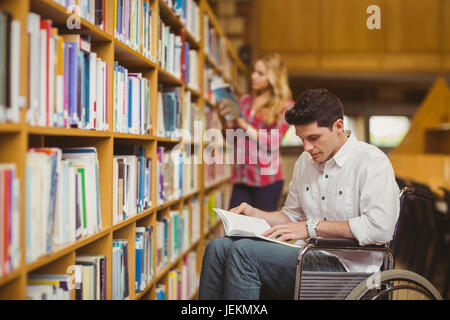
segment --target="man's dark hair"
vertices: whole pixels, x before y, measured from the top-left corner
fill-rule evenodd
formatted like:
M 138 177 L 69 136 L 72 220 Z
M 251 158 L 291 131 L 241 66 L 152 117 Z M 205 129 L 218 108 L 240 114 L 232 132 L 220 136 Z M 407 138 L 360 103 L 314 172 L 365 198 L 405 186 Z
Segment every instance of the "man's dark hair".
M 331 129 L 336 121 L 343 118 L 344 111 L 342 101 L 334 94 L 326 89 L 307 89 L 302 93 L 293 107 L 285 113 L 285 119 L 288 124 L 293 125 L 303 125 L 315 122 L 316 120 L 319 127 L 327 127 Z

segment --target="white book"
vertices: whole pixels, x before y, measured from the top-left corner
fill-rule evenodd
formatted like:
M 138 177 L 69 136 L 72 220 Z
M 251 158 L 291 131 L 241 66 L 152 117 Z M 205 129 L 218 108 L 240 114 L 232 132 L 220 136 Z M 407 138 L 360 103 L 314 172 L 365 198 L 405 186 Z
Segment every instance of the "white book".
M 162 137 L 166 136 L 165 135 L 165 130 L 163 112 L 163 97 L 162 92 L 158 90 L 157 103 L 157 136 Z
M 29 103 L 27 115 L 27 122 L 32 125 L 38 125 L 38 117 L 40 112 L 39 87 L 39 74 L 40 52 L 40 16 L 34 13 L 30 12 L 28 15 L 27 24 L 27 30 L 29 37 L 29 84 Z
M 87 129 L 95 129 L 94 122 L 96 118 L 96 104 L 97 88 L 96 84 L 97 82 L 96 78 L 97 70 L 96 62 L 97 64 L 97 55 L 94 51 L 89 54 L 89 72 L 90 76 L 89 83 L 90 86 L 89 91 L 89 122 L 87 125 Z M 95 1 L 90 1 L 93 2 Z
M 224 228 L 226 236 L 249 237 L 254 237 L 281 244 L 294 247 L 300 247 L 300 246 L 274 239 L 269 238 L 261 235 L 266 231 L 271 228 L 269 224 L 263 219 L 232 213 L 232 212 L 216 208 L 213 210 L 218 214 L 221 219 L 223 223 Z
M 46 30 L 40 30 L 39 35 L 39 43 L 40 49 L 39 62 L 38 67 L 39 65 L 39 83 L 38 81 L 39 89 L 39 103 L 38 126 L 46 126 L 46 117 L 47 109 L 46 111 L 47 97 L 47 80 L 46 82 L 48 72 L 46 60 L 47 54 L 47 34 Z
M 76 206 L 76 172 L 74 167 L 70 163 L 68 166 L 68 214 L 67 212 L 68 218 L 68 225 L 66 226 L 66 230 L 68 237 L 68 243 L 72 243 L 76 241 L 76 213 L 77 215 Z
M 118 206 L 118 164 L 117 159 L 113 159 L 113 224 L 115 224 L 119 221 L 118 216 L 119 209 Z

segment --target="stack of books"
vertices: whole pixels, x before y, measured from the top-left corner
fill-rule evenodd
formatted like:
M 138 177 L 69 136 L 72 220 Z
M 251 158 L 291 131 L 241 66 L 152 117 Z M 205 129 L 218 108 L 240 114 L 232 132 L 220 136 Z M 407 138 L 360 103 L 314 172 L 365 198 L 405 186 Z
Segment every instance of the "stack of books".
M 45 275 L 29 275 L 27 281 L 26 300 L 72 300 L 72 292 L 73 288 L 70 287 L 73 282 L 71 276 L 67 274 L 49 274 Z
M 145 147 L 141 146 L 116 146 L 113 167 L 113 223 L 116 224 L 140 213 L 151 207 L 151 181 L 152 159 L 146 157 Z
M 113 242 L 113 247 L 112 280 L 113 284 L 112 291 L 112 300 L 129 300 L 129 278 L 128 255 L 128 241 L 121 239 L 114 239 Z
M 20 72 L 21 40 L 20 36 L 21 30 L 21 26 L 20 22 L 12 19 L 12 16 L 9 12 L 0 12 L 0 123 L 7 122 L 20 122 L 20 114 L 19 110 L 26 100 L 19 95 L 20 80 Z
M 16 175 L 17 170 L 15 164 L 0 164 L 0 277 L 9 273 L 19 267 L 20 261 L 20 182 Z
M 78 4 L 76 0 L 54 0 L 55 2 L 68 9 L 70 13 L 74 12 L 79 13 L 80 17 L 95 25 L 99 28 L 104 31 L 106 30 L 106 0 L 78 0 Z
M 166 285 L 159 283 L 157 283 L 156 288 L 156 300 L 166 300 Z
M 114 131 L 124 133 L 145 135 L 151 133 L 152 124 L 151 126 L 150 84 L 150 80 L 143 77 L 141 73 L 129 73 L 127 69 L 114 62 Z
M 157 112 L 158 117 L 157 136 L 162 137 L 168 137 L 170 138 L 178 136 L 177 131 L 178 128 L 181 128 L 181 112 L 183 109 L 181 103 L 182 103 L 181 98 L 180 87 L 164 87 L 161 83 L 158 89 Z
M 139 0 L 114 0 L 114 37 L 134 50 L 143 54 L 147 58 L 153 60 L 151 54 L 152 15 L 152 9 L 149 1 Z
M 28 151 L 26 159 L 26 261 L 31 262 L 43 255 L 53 252 L 54 246 L 71 243 L 80 238 L 94 234 L 102 230 L 102 223 L 100 203 L 99 168 L 96 147 L 72 148 L 63 150 L 56 148 L 33 148 Z
M 196 261 L 197 256 L 195 252 L 190 252 L 189 254 L 185 255 L 182 261 L 182 265 L 181 269 L 174 269 L 169 272 L 168 275 L 167 300 L 189 300 L 195 294 L 198 287 L 199 282 L 197 274 Z
M 191 204 L 192 227 L 191 230 L 191 239 L 192 243 L 193 243 L 200 239 L 201 233 L 201 212 L 200 203 L 198 199 L 199 198 L 193 198 Z
M 76 258 L 74 267 L 75 271 L 75 300 L 106 300 L 107 296 L 107 263 L 106 256 L 100 255 L 77 255 Z
M 153 270 L 153 256 L 154 252 L 153 231 L 153 227 L 136 227 L 136 287 L 136 292 L 140 292 L 144 290 L 154 277 Z
M 198 4 L 193 0 L 164 0 L 167 4 L 180 19 L 183 24 L 184 24 L 186 28 L 192 35 L 196 41 L 200 41 L 200 23 L 199 16 L 200 18 L 199 12 L 200 12 Z
M 76 34 L 64 35 L 58 35 L 58 28 L 52 28 L 52 20 L 41 20 L 40 16 L 34 13 L 28 13 L 28 31 L 30 40 L 29 51 L 29 108 L 27 116 L 28 123 L 35 126 L 59 127 L 66 128 L 71 127 L 84 129 L 103 130 L 108 130 L 107 107 L 108 103 L 107 64 L 100 59 L 95 52 L 91 51 L 90 37 Z
M 166 202 L 176 200 L 183 196 L 184 193 L 183 188 L 183 169 L 184 165 L 183 158 L 183 152 L 179 149 L 174 149 L 166 152 L 164 147 L 157 147 L 157 161 L 156 165 L 157 185 L 156 195 L 157 205 L 162 205 Z
M 167 215 L 159 214 L 157 219 L 156 234 L 156 268 L 157 272 L 161 270 L 170 263 L 175 261 L 181 254 L 183 249 L 187 248 L 189 245 L 189 239 L 186 239 L 184 234 L 189 227 L 189 216 L 182 216 L 180 211 L 172 210 Z

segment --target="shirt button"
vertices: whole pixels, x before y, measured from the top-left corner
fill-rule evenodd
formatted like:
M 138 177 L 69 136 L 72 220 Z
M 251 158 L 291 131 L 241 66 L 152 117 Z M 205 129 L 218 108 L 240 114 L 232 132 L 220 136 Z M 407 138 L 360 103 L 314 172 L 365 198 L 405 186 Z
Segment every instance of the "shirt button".
M 339 191 L 339 195 L 342 195 L 344 193 L 341 191 Z
M 325 200 L 325 197 L 323 195 L 322 200 Z
M 309 187 L 306 187 L 306 191 L 309 191 Z
M 328 175 L 325 175 L 325 178 L 328 179 Z

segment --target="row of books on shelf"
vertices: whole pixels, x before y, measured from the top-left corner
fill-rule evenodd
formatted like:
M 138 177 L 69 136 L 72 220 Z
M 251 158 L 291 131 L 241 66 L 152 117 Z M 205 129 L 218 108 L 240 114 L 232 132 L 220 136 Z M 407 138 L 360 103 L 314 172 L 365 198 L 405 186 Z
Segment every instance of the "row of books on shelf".
M 227 48 L 226 38 L 220 36 L 213 26 L 210 22 L 210 17 L 206 14 L 204 16 L 204 37 L 205 41 L 204 48 L 205 54 L 218 66 L 224 71 L 227 77 L 231 78 L 231 60 Z
M 156 289 L 156 300 L 187 300 L 192 299 L 198 288 L 199 284 L 199 279 L 197 271 L 197 256 L 196 252 L 191 252 L 183 257 L 181 268 L 174 269 L 170 270 L 167 276 L 167 281 L 164 283 L 158 283 Z
M 185 27 L 192 35 L 196 41 L 200 42 L 200 12 L 199 7 L 195 0 L 164 0 L 168 7 L 172 9 L 176 16 L 178 16 Z
M 189 248 L 190 244 L 196 242 L 200 237 L 200 208 L 198 204 L 198 199 L 193 199 L 191 209 L 186 205 L 183 206 L 182 213 L 178 210 L 171 210 L 168 212 L 159 212 L 157 217 L 156 232 L 156 272 L 160 271 L 169 264 L 173 262 L 185 251 Z
M 151 83 L 147 78 L 143 77 L 141 73 L 129 73 L 127 68 L 121 66 L 115 61 L 114 68 L 114 131 L 123 133 L 138 134 L 149 134 L 152 127 L 151 122 L 150 88 Z
M 198 165 L 194 163 L 194 156 L 180 149 L 167 150 L 163 147 L 157 147 L 156 172 L 157 181 L 156 200 L 158 206 L 162 205 L 167 202 L 179 199 L 183 196 L 191 193 L 197 191 L 199 187 L 198 178 Z
M 8 12 L 0 11 L 0 123 L 9 122 L 16 122 L 20 121 L 20 109 L 23 105 L 25 101 L 19 94 L 20 82 L 20 77 L 21 35 L 21 25 L 19 21 L 12 19 L 12 15 Z
M 204 197 L 203 204 L 204 208 L 203 215 L 204 213 L 203 227 L 205 233 L 209 231 L 212 227 L 214 227 L 220 218 L 216 214 L 214 208 L 223 208 L 228 207 L 229 199 L 229 190 L 221 189 L 209 194 L 208 196 Z
M 17 169 L 15 164 L 0 164 L 0 277 L 9 273 L 19 267 L 20 261 L 20 205 L 19 201 L 20 197 L 20 182 L 17 176 Z
M 98 232 L 102 229 L 102 222 L 100 200 L 99 171 L 99 165 L 96 148 L 92 147 L 85 148 L 70 148 L 62 150 L 58 148 L 34 148 L 29 150 L 26 157 L 26 261 L 31 262 L 44 255 L 53 252 L 56 245 L 64 245 Z
M 28 276 L 26 295 L 26 300 L 71 300 L 73 291 L 75 291 L 74 296 L 75 300 L 106 300 L 107 296 L 107 257 L 103 255 L 77 255 L 75 259 L 75 264 L 68 267 L 66 274 L 33 274 Z
M 52 0 L 55 2 L 68 9 L 67 11 L 71 13 L 76 13 L 82 18 L 104 31 L 106 28 L 106 0 Z
M 146 157 L 146 151 L 144 146 L 134 146 L 128 145 L 124 146 L 120 145 L 115 147 L 114 153 L 115 153 L 113 165 L 113 223 L 116 224 L 146 210 L 152 206 L 151 183 L 152 159 Z
M 197 104 L 192 102 L 191 97 L 192 96 L 190 91 L 185 91 L 185 97 L 184 106 L 182 120 L 182 128 L 188 131 L 190 136 L 190 140 L 193 142 L 200 143 L 201 141 L 201 130 L 203 122 L 202 120 L 201 111 L 200 107 Z M 184 135 L 183 139 L 189 140 Z
M 67 274 L 30 275 L 28 279 L 27 288 L 27 299 L 32 300 L 68 300 L 72 299 L 72 290 L 75 290 L 75 300 L 107 300 L 107 257 L 103 255 L 76 255 L 75 264 L 67 268 Z M 153 227 L 136 227 L 135 264 L 135 286 L 136 292 L 141 292 L 146 288 L 153 278 L 153 255 L 154 251 L 153 238 Z M 128 264 L 129 248 L 127 240 L 117 239 L 113 241 L 112 270 L 112 300 L 124 300 L 129 299 L 129 273 Z
M 107 106 L 108 102 L 108 65 L 95 52 L 91 51 L 90 37 L 76 34 L 60 34 L 57 28 L 52 27 L 52 21 L 44 19 L 31 11 L 28 15 L 29 52 L 29 107 L 27 115 L 28 124 L 39 126 L 88 129 L 99 130 L 108 130 Z
M 158 63 L 162 68 L 177 78 L 182 80 L 192 88 L 198 90 L 199 88 L 199 71 L 198 52 L 195 50 L 190 48 L 190 44 L 186 40 L 186 32 L 182 30 L 177 34 L 171 30 L 171 26 L 164 23 L 164 22 L 161 18 L 159 21 L 158 48 Z
M 114 12 L 114 37 L 134 50 L 141 53 L 149 60 L 154 60 L 152 53 L 152 10 L 150 1 L 138 0 L 113 0 Z

